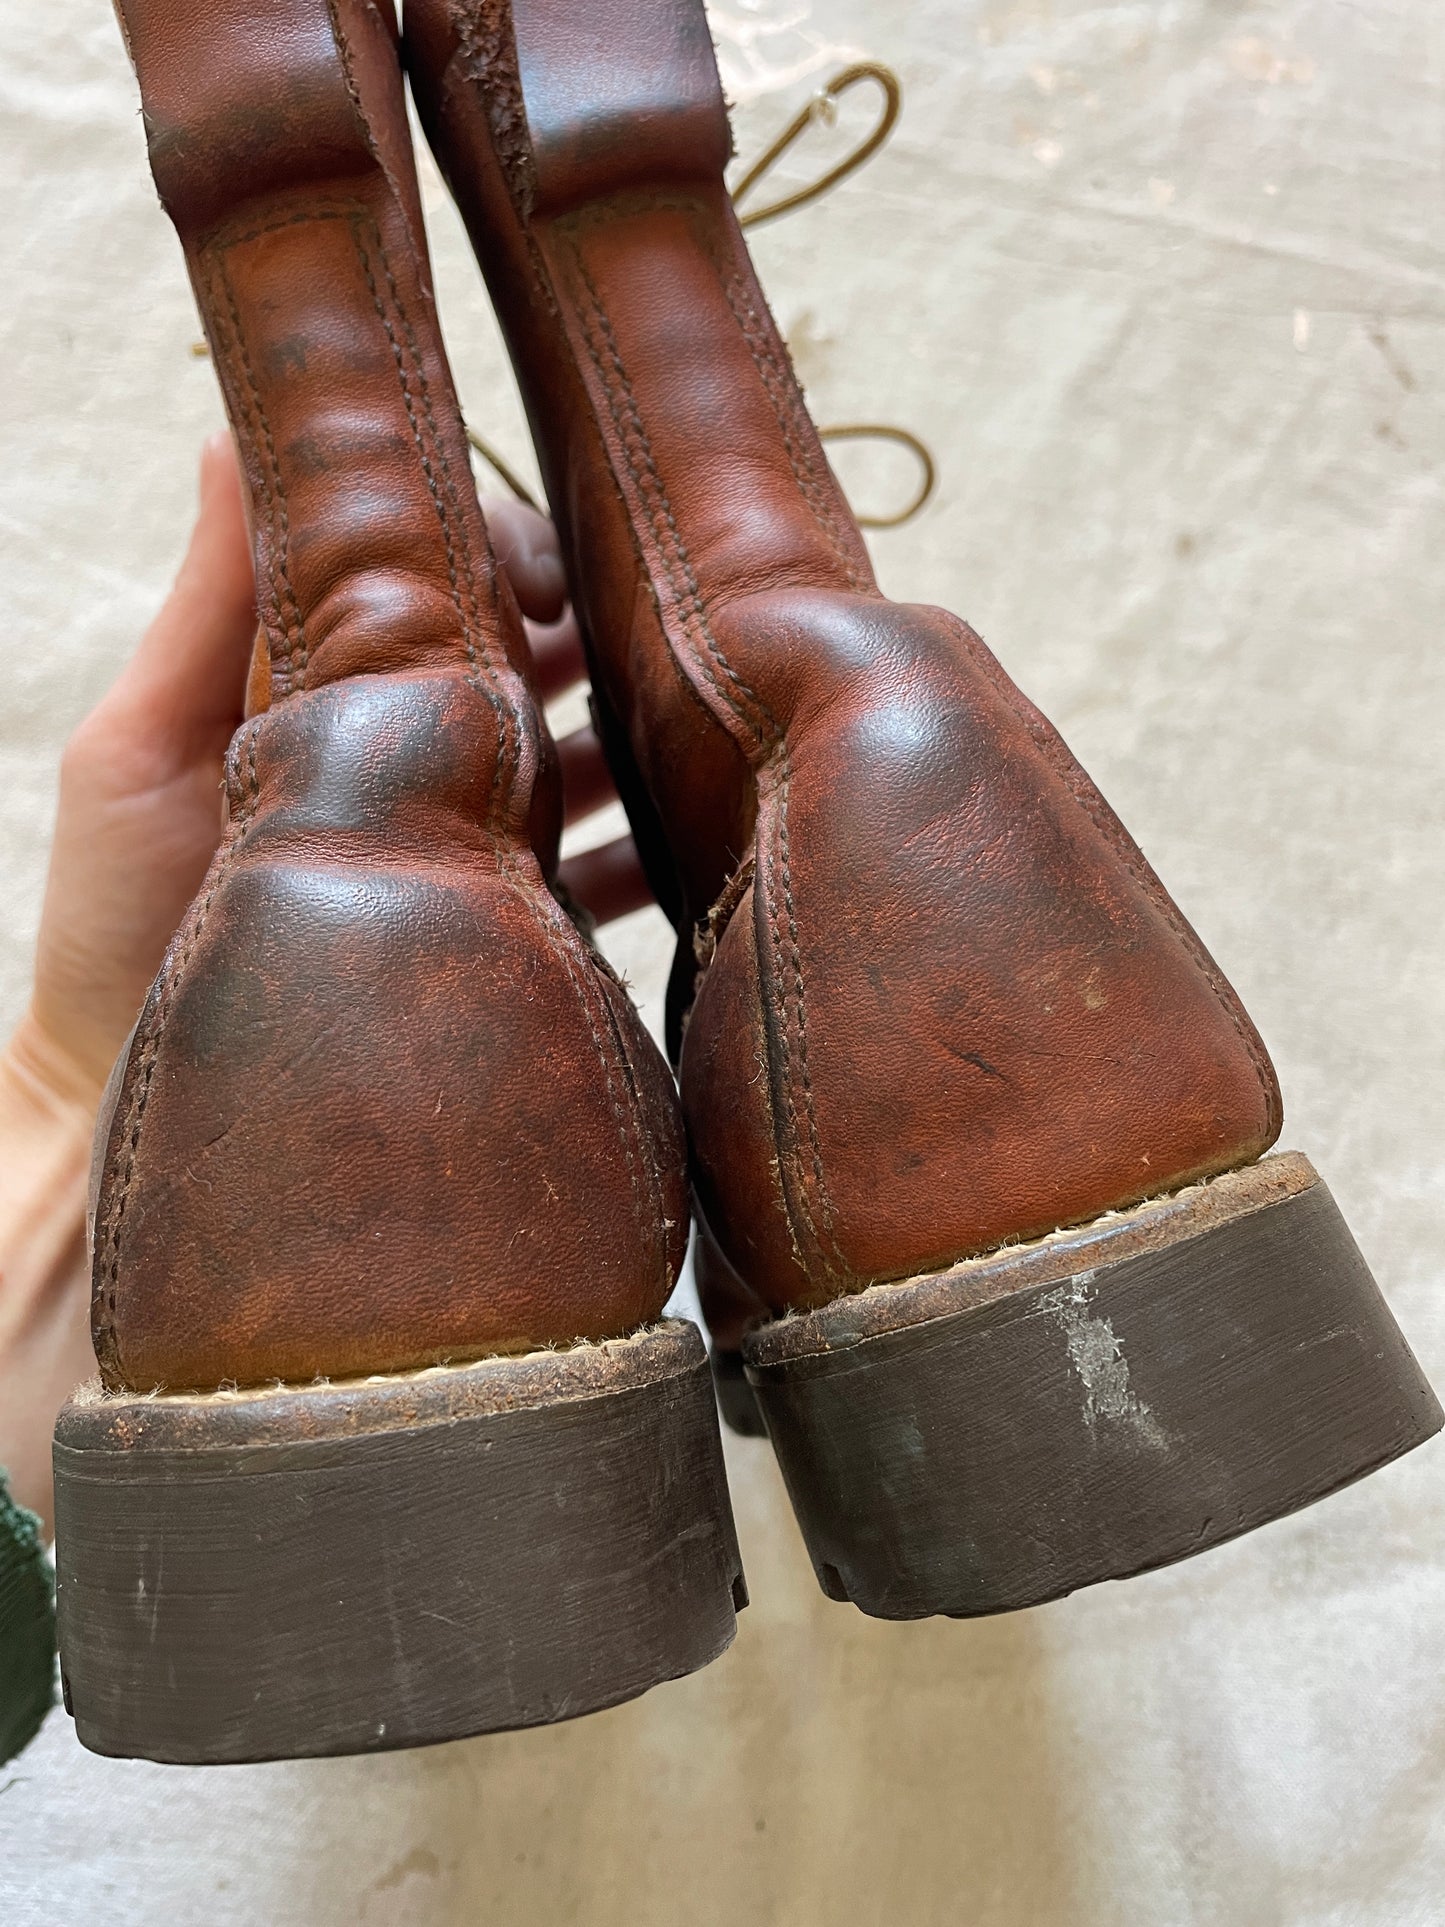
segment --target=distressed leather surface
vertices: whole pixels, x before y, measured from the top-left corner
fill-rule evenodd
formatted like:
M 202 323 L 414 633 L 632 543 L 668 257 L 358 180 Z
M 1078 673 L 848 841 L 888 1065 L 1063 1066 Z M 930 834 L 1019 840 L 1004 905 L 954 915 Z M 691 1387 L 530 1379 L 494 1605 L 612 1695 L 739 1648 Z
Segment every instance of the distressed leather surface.
M 519 613 L 489 551 L 434 313 L 392 19 L 369 0 L 248 0 L 200 11 L 179 0 L 122 0 L 157 186 L 180 236 L 249 482 L 264 650 L 250 681 L 255 713 L 232 745 L 227 774 L 228 827 L 219 855 L 147 1001 L 113 1105 L 95 1223 L 95 1342 L 107 1382 L 144 1389 L 357 1373 L 625 1332 L 657 1316 L 681 1262 L 687 1213 L 680 1126 L 669 1076 L 621 987 L 550 894 L 561 816 L 556 754 L 537 707 Z
M 812 1303 L 1125 1204 L 1257 1157 L 1280 1130 L 1279 1091 L 1262 1045 L 1236 998 L 1088 777 L 967 626 L 942 610 L 889 603 L 877 591 L 861 538 L 824 458 L 739 234 L 722 181 L 726 114 L 715 78 L 702 108 L 696 58 L 702 11 L 689 0 L 408 0 L 407 57 L 424 123 L 469 227 L 516 363 L 585 629 L 618 775 L 651 870 L 681 935 L 672 1009 L 697 1196 L 721 1250 L 749 1290 L 774 1309 Z M 610 65 L 580 139 L 576 95 L 582 49 L 604 47 Z M 649 181 L 621 153 L 651 157 Z

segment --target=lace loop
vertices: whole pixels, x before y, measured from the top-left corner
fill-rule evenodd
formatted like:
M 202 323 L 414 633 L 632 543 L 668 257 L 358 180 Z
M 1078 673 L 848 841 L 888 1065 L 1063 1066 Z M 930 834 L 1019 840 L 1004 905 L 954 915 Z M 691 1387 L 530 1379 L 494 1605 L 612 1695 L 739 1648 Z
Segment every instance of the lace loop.
M 903 427 L 880 423 L 845 423 L 818 428 L 819 439 L 826 444 L 831 440 L 886 440 L 907 449 L 917 460 L 920 472 L 918 488 L 902 509 L 888 516 L 871 515 L 854 510 L 859 526 L 870 529 L 889 529 L 901 526 L 918 514 L 933 494 L 937 478 L 936 466 L 933 456 L 922 439 Z
M 744 173 L 731 192 L 735 209 L 789 151 L 816 123 L 835 124 L 839 99 L 865 80 L 874 82 L 882 91 L 881 115 L 872 130 L 851 152 L 812 183 L 749 212 L 739 212 L 739 225 L 746 230 L 819 198 L 866 163 L 889 137 L 901 113 L 902 85 L 893 70 L 880 62 L 864 61 L 842 69 L 825 84 Z

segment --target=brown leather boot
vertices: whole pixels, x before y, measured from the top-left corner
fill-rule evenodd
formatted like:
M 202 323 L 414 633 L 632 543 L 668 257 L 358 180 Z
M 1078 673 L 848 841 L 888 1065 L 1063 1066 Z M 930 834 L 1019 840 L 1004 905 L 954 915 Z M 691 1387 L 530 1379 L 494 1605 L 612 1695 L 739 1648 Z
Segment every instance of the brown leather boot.
M 261 620 L 255 713 L 229 753 L 225 840 L 118 1065 L 98 1148 L 93 1320 L 102 1381 L 66 1408 L 56 1442 L 60 1633 L 68 1697 L 83 1742 L 99 1751 L 195 1762 L 367 1750 L 560 1719 L 613 1703 L 707 1662 L 729 1643 L 742 1590 L 705 1354 L 694 1327 L 657 1321 L 686 1248 L 687 1197 L 673 1084 L 624 990 L 552 895 L 561 812 L 556 753 L 540 716 L 518 610 L 488 547 L 430 290 L 393 20 L 368 0 L 122 0 L 157 185 L 180 234 L 250 487 Z
M 1280 1131 L 1279 1090 L 1261 1042 L 1227 983 L 1083 770 L 964 623 L 941 611 L 883 600 L 854 520 L 828 468 L 739 234 L 723 179 L 730 134 L 700 0 L 406 0 L 407 57 L 424 123 L 468 224 L 521 379 L 589 648 L 609 750 L 658 893 L 681 934 L 672 1013 L 711 1297 L 742 1349 L 824 1589 L 883 1617 L 980 1613 L 1028 1604 L 1200 1550 L 1323 1495 L 1426 1438 L 1442 1416 L 1319 1178 L 1298 1154 L 1259 1160 Z

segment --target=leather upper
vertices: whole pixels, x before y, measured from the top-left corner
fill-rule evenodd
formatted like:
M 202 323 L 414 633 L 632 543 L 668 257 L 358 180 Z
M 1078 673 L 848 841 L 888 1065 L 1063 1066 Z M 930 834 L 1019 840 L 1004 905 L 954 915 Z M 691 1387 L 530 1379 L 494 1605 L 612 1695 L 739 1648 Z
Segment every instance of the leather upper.
M 406 57 L 423 121 L 469 227 L 517 367 L 591 652 L 604 733 L 649 871 L 681 934 L 673 1014 L 697 1199 L 716 1245 L 707 1269 L 735 1327 L 744 1307 L 808 1305 L 1125 1205 L 1257 1157 L 1279 1132 L 1279 1093 L 1263 1047 L 1233 993 L 1083 770 L 964 623 L 941 611 L 889 603 L 878 592 L 858 529 L 828 467 L 742 242 L 721 175 L 729 144 L 720 87 L 700 70 L 701 0 L 406 0 Z M 606 67 L 586 116 L 577 107 L 580 47 Z M 647 108 L 626 168 L 618 168 L 640 101 Z
M 249 484 L 263 646 L 251 683 L 255 713 L 231 746 L 223 846 L 152 990 L 111 1098 L 94 1226 L 96 1347 L 107 1383 L 146 1389 L 381 1371 L 629 1331 L 657 1316 L 679 1268 L 687 1234 L 681 1133 L 671 1081 L 625 992 L 551 894 L 561 819 L 556 752 L 540 716 L 516 602 L 495 568 L 474 493 L 462 424 L 436 327 L 392 21 L 367 0 L 243 0 L 219 10 L 175 0 L 122 0 L 157 185 L 180 234 Z

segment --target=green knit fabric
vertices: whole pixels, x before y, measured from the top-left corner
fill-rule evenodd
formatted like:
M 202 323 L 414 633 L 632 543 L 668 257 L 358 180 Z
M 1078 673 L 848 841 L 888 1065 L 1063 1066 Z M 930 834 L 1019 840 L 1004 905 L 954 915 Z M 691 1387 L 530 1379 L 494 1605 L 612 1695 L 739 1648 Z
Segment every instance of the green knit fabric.
M 42 1541 L 39 1519 L 11 1499 L 3 1469 L 0 1469 L 0 1764 L 18 1754 L 36 1734 L 54 1700 L 55 1622 L 52 1577 Z

